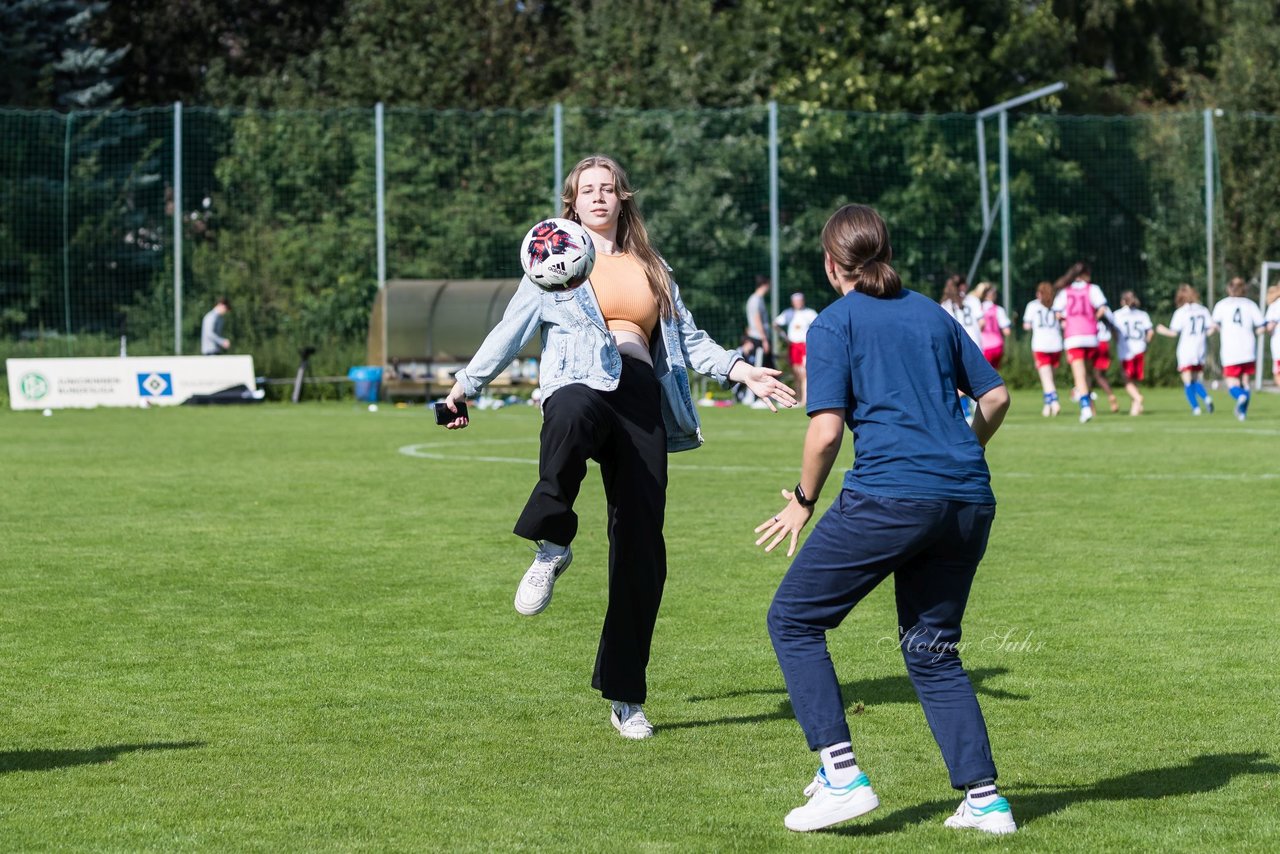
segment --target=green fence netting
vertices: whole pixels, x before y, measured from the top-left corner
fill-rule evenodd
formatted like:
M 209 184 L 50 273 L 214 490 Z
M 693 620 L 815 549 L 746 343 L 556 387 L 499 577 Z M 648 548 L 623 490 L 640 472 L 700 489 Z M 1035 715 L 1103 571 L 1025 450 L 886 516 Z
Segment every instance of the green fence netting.
M 102 355 L 116 352 L 122 335 L 133 354 L 195 351 L 200 318 L 219 295 L 233 301 L 229 328 L 236 352 L 254 352 L 264 373 L 291 372 L 297 346 L 317 343 L 344 354 L 360 352 L 377 280 L 376 135 L 374 110 L 252 111 L 185 107 L 72 114 L 0 110 L 0 347 L 5 354 Z M 1011 312 L 1019 313 L 1040 280 L 1053 279 L 1078 257 L 1092 261 L 1095 278 L 1113 299 L 1133 288 L 1156 314 L 1169 311 L 1174 286 L 1206 278 L 1205 137 L 1201 112 L 1113 118 L 1012 114 L 1008 133 Z M 1002 280 L 1000 217 L 979 256 L 983 226 L 975 119 L 966 115 L 860 114 L 781 107 L 776 115 L 779 292 L 803 291 L 818 309 L 833 298 L 821 270 L 819 232 L 827 216 L 842 202 L 876 205 L 890 225 L 898 264 L 908 286 L 936 296 L 946 275 L 976 266 L 976 279 Z M 741 337 L 744 304 L 756 275 L 771 270 L 770 116 L 760 109 L 660 111 L 565 109 L 561 114 L 562 172 L 587 153 L 607 152 L 628 168 L 656 245 L 673 268 L 697 320 L 730 347 Z M 384 117 L 386 265 L 387 277 L 507 277 L 518 275 L 516 247 L 530 223 L 556 210 L 555 110 L 468 112 L 391 108 Z M 1272 116 L 1221 118 L 1217 132 L 1274 134 L 1280 126 Z M 990 198 L 999 186 L 996 121 L 984 126 Z M 1234 169 L 1227 144 L 1211 160 L 1214 175 Z M 181 291 L 174 275 L 175 243 L 182 240 Z M 1250 212 L 1215 212 L 1214 223 L 1228 223 Z M 175 177 L 181 175 L 181 200 L 175 227 Z M 175 118 L 180 121 L 181 157 L 175 158 Z

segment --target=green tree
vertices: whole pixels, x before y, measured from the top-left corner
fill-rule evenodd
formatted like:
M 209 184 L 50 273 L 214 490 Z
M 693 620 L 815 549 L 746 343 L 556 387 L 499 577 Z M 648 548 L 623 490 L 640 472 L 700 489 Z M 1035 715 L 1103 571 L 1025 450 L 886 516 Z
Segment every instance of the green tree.
M 1224 115 L 1216 120 L 1225 224 L 1223 241 L 1228 272 L 1249 277 L 1256 273 L 1262 261 L 1280 259 L 1280 69 L 1280 10 L 1275 2 L 1237 0 L 1229 6 L 1229 24 L 1219 46 L 1219 57 L 1214 78 L 1206 87 L 1205 97 L 1210 106 L 1220 108 Z
M 118 83 L 117 66 L 128 51 L 128 46 L 110 48 L 99 44 L 93 35 L 97 20 L 106 12 L 109 3 L 81 0 L 0 0 L 0 104 L 23 107 L 51 107 L 65 109 L 82 109 L 103 106 L 111 101 Z
M 115 0 L 96 21 L 94 30 L 101 43 L 130 49 L 118 65 L 120 97 L 131 106 L 165 104 L 178 100 L 198 103 L 207 101 L 206 78 L 212 74 L 219 79 L 255 78 L 276 70 L 292 58 L 310 54 L 346 4 L 345 0 L 309 0 L 306 4 L 284 0 Z

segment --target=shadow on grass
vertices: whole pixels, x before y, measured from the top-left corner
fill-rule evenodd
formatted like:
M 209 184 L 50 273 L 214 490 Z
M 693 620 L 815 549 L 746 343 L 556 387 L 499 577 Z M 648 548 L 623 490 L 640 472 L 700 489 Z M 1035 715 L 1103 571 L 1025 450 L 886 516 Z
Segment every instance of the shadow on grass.
M 847 709 L 857 709 L 858 704 L 872 705 L 894 703 L 917 703 L 917 697 L 909 678 L 904 674 L 842 683 L 841 692 Z M 783 685 L 772 688 L 740 690 L 712 696 L 695 696 L 686 698 L 688 702 L 702 702 L 752 696 L 782 695 L 777 711 L 750 715 L 668 723 L 661 724 L 663 730 L 731 724 L 744 724 L 793 719 L 794 715 Z M 999 699 L 1023 701 L 1030 697 L 984 685 L 987 680 L 1008 672 L 1006 667 L 972 669 L 967 672 L 978 695 Z
M 204 747 L 206 742 L 189 741 L 185 742 L 167 742 L 103 746 L 85 749 L 40 749 L 0 752 L 0 774 L 23 771 L 44 771 L 77 766 L 108 763 L 125 754 L 142 751 L 183 750 Z
M 1223 788 L 1238 776 L 1280 772 L 1280 766 L 1268 761 L 1269 754 L 1254 752 L 1200 755 L 1181 765 L 1132 772 L 1102 779 L 1091 783 L 1056 785 L 1024 784 L 1010 787 L 1007 791 L 1016 821 L 1022 829 L 1071 806 L 1091 803 L 1158 799 L 1211 792 Z M 959 801 L 959 792 L 954 799 L 938 800 L 903 808 L 864 824 L 853 823 L 831 828 L 827 833 L 838 835 L 863 837 L 895 832 L 918 823 L 935 820 L 939 823 L 954 810 Z

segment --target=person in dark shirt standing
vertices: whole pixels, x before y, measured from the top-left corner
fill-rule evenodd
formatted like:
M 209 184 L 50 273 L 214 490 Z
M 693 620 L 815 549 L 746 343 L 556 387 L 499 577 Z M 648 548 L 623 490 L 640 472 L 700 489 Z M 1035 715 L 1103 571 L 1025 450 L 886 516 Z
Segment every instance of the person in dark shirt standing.
M 768 627 L 795 714 L 812 751 L 820 752 L 822 766 L 805 792 L 809 802 L 789 812 L 783 824 L 794 832 L 815 830 L 862 815 L 880 805 L 867 777 L 857 766 L 837 678 L 825 637 L 880 582 L 894 575 L 900 643 L 909 675 L 949 771 L 951 785 L 966 795 L 946 826 L 1006 834 L 1017 829 L 1008 802 L 996 791 L 996 774 L 984 718 L 958 653 L 962 618 L 977 567 L 985 551 L 996 508 L 983 448 L 1004 419 L 1010 400 L 1002 380 L 973 341 L 944 309 L 922 295 L 901 288 L 885 223 L 872 208 L 847 204 L 831 217 L 822 233 L 826 274 L 841 297 L 822 312 L 807 333 L 809 423 L 799 484 L 783 493 L 789 504 L 755 529 L 767 551 L 789 538 L 790 556 L 838 454 L 846 423 L 853 432 L 856 457 L 838 498 L 819 521 L 780 584 L 768 613 Z M 966 424 L 958 391 L 977 402 L 972 427 Z

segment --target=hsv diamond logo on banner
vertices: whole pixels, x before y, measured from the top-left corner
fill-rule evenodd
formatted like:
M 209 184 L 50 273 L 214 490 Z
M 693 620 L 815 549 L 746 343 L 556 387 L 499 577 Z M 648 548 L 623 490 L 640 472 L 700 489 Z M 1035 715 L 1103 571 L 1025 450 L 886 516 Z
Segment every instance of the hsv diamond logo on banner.
M 173 387 L 170 373 L 150 372 L 137 374 L 139 393 L 142 397 L 173 397 Z

